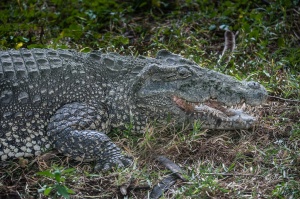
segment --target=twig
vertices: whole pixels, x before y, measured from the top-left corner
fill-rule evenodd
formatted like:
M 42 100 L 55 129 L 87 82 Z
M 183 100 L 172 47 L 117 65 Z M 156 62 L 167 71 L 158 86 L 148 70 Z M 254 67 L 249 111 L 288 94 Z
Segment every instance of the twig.
M 226 65 L 230 62 L 232 55 L 233 52 L 236 47 L 236 45 L 235 38 L 238 33 L 238 32 L 235 34 L 232 32 L 228 30 L 226 30 L 224 34 L 225 41 L 223 50 L 221 55 L 218 61 L 218 63 L 220 66 L 225 58 L 224 57 L 225 53 L 226 54 L 227 60 L 225 62 Z
M 296 9 L 294 9 L 292 10 L 298 14 L 300 14 Z
M 154 186 L 150 193 L 149 198 L 154 199 L 159 199 L 162 195 L 165 192 L 170 189 L 170 187 L 174 185 L 179 177 L 182 181 L 188 181 L 182 175 L 184 172 L 178 165 L 174 163 L 169 159 L 163 156 L 159 156 L 155 159 L 158 161 L 163 165 L 173 172 L 173 173 L 162 179 L 159 183 Z M 147 198 L 149 197 L 144 197 Z
M 224 34 L 225 40 L 225 42 L 224 49 L 223 49 L 221 57 L 225 55 L 223 54 L 225 54 L 228 49 L 230 51 L 228 52 L 233 52 L 233 49 L 234 51 L 236 45 L 235 42 L 235 34 L 232 32 L 228 30 L 226 30 Z
M 169 188 L 175 184 L 178 178 L 178 176 L 174 174 L 172 174 L 162 179 L 159 183 L 154 186 L 150 194 L 149 198 L 154 199 L 159 199 L 162 195 L 162 194 L 168 190 L 169 190 Z
M 182 174 L 184 174 L 184 171 L 176 164 L 169 159 L 163 156 L 159 156 L 155 159 L 157 160 L 163 165 L 170 170 L 176 175 L 177 175 L 177 177 L 184 181 L 186 181 L 188 180 L 184 178 Z
M 248 176 L 263 177 L 261 175 L 247 174 L 241 174 L 227 173 L 203 173 L 203 175 L 215 175 L 230 176 Z
M 136 190 L 134 191 L 139 190 L 148 190 L 152 188 L 148 185 L 134 185 L 136 186 L 131 185 L 127 188 L 131 190 Z
M 128 190 L 128 188 L 131 184 L 133 180 L 132 176 L 133 175 L 129 174 L 131 176 L 126 177 L 128 178 L 128 181 L 124 183 L 124 184 L 120 186 L 120 191 L 124 197 L 125 196 L 128 194 L 127 188 Z
M 281 97 L 271 96 L 269 94 L 269 98 L 273 98 L 278 99 L 284 101 L 291 102 L 300 103 L 300 100 L 294 100 L 282 98 Z
M 300 39 L 300 38 L 297 33 L 293 30 L 293 32 L 297 39 Z

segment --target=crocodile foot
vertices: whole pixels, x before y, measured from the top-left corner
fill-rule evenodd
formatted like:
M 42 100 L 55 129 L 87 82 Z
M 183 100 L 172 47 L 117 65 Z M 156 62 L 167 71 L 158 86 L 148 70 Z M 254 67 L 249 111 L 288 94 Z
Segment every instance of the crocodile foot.
M 132 163 L 132 158 L 121 154 L 117 154 L 119 155 L 110 155 L 110 158 L 108 159 L 103 160 L 103 159 L 97 163 L 94 169 L 97 171 L 107 171 L 113 168 L 117 168 L 126 167 L 130 166 Z

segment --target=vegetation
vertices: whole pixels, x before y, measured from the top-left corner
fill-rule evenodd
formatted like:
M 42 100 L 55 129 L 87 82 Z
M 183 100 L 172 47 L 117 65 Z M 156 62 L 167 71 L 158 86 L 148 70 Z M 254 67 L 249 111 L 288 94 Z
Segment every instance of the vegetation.
M 72 168 L 68 169 L 56 168 L 58 167 L 52 166 L 55 167 L 52 172 L 52 170 L 41 171 L 36 174 L 42 176 L 49 178 L 52 181 L 54 181 L 54 184 L 45 184 L 42 188 L 38 190 L 39 193 L 43 193 L 45 197 L 46 196 L 49 196 L 52 190 L 53 192 L 52 196 L 56 198 L 58 196 L 63 196 L 63 197 L 68 199 L 70 198 L 70 194 L 74 194 L 74 191 L 66 187 L 63 183 L 65 182 L 66 178 L 65 174 L 66 175 L 68 175 L 73 173 L 75 169 Z
M 183 128 L 182 130 L 173 129 L 171 124 L 167 127 L 157 127 L 151 124 L 144 135 L 131 135 L 130 132 L 111 134 L 116 143 L 136 158 L 136 165 L 132 168 L 116 170 L 109 173 L 94 173 L 92 164 L 78 163 L 58 154 L 48 153 L 33 159 L 1 163 L 0 172 L 0 198 L 60 197 L 81 198 L 97 197 L 102 198 L 123 197 L 119 188 L 128 183 L 129 198 L 141 198 L 147 195 L 147 187 L 151 187 L 158 182 L 168 173 L 151 158 L 155 154 L 165 155 L 180 165 L 187 173 L 188 182 L 179 182 L 164 194 L 166 198 L 300 198 L 300 106 L 300 19 L 300 11 L 299 0 L 238 1 L 178 0 L 172 2 L 165 0 L 136 0 L 132 1 L 110 0 L 27 0 L 9 1 L 5 0 L 0 2 L 0 49 L 37 48 L 70 48 L 85 52 L 97 49 L 123 54 L 155 56 L 156 51 L 164 48 L 194 60 L 201 66 L 213 69 L 234 76 L 238 79 L 257 80 L 266 87 L 271 97 L 266 104 L 251 111 L 261 118 L 258 124 L 254 129 L 247 131 L 223 131 L 201 130 L 196 123 L 192 131 Z M 236 33 L 236 47 L 229 62 L 217 65 L 224 45 L 224 33 L 226 29 Z

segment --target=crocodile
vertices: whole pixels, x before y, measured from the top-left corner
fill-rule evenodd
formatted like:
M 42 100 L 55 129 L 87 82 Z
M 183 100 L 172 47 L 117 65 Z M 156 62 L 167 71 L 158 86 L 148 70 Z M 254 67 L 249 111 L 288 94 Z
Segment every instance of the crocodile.
M 93 51 L 89 53 L 82 53 L 74 50 L 34 49 L 20 49 L 18 50 L 0 51 L 0 157 L 2 161 L 22 157 L 37 156 L 49 149 L 56 149 L 63 154 L 79 161 L 96 161 L 96 169 L 105 170 L 116 166 L 123 167 L 131 164 L 132 158 L 128 156 L 106 135 L 114 129 L 125 130 L 130 123 L 132 133 L 142 133 L 148 123 L 154 121 L 162 124 L 172 121 L 177 125 L 191 124 L 199 120 L 202 128 L 215 129 L 249 129 L 255 124 L 255 118 L 240 110 L 228 107 L 244 103 L 254 106 L 262 104 L 267 98 L 266 89 L 259 83 L 252 81 L 239 81 L 232 77 L 218 72 L 201 67 L 194 62 L 181 56 L 165 50 L 160 50 L 155 58 L 140 56 L 126 56 L 115 53 L 103 53 L 99 51 Z

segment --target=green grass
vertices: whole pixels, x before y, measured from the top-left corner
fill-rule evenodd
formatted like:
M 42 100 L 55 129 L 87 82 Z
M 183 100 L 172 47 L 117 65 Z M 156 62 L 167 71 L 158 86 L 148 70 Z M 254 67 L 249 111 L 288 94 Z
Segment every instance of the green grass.
M 291 100 L 271 99 L 261 107 L 257 107 L 254 111 L 260 118 L 259 123 L 254 129 L 247 131 L 218 131 L 200 130 L 199 124 L 195 124 L 193 130 L 171 128 L 172 124 L 163 128 L 150 125 L 145 135 L 130 135 L 130 124 L 126 132 L 110 133 L 111 138 L 135 158 L 135 167 L 116 170 L 109 173 L 95 173 L 92 169 L 94 164 L 80 163 L 52 154 L 50 159 L 37 158 L 3 165 L 0 171 L 0 197 L 28 198 L 29 196 L 44 197 L 46 188 L 53 187 L 47 194 L 52 197 L 60 197 L 59 188 L 64 187 L 73 190 L 71 197 L 97 197 L 102 198 L 123 197 L 120 191 L 120 187 L 127 184 L 131 185 L 130 198 L 141 198 L 149 194 L 149 189 L 169 173 L 154 160 L 154 155 L 165 155 L 181 166 L 186 172 L 189 182 L 179 182 L 163 195 L 168 198 L 300 198 L 300 155 L 300 102 L 300 50 L 299 46 L 300 34 L 300 14 L 299 1 L 278 0 L 262 1 L 218 1 L 178 0 L 171 4 L 164 0 L 108 1 L 48 0 L 44 1 L 20 0 L 9 3 L 0 1 L 0 49 L 37 48 L 70 48 L 85 52 L 100 48 L 105 52 L 117 52 L 121 54 L 154 56 L 159 49 L 167 49 L 197 62 L 200 66 L 216 70 L 240 79 L 257 80 L 267 88 L 269 95 Z M 229 63 L 216 66 L 224 45 L 224 28 L 238 33 L 236 37 L 236 48 Z M 64 176 L 63 171 L 69 168 L 73 169 L 62 182 L 57 180 L 54 175 L 55 165 L 59 165 L 60 174 Z M 36 174 L 49 171 L 49 176 Z M 43 193 L 37 191 L 44 187 Z
M 44 177 L 51 181 L 53 181 L 48 184 L 43 185 L 38 191 L 39 193 L 43 193 L 44 196 L 48 196 L 52 195 L 52 197 L 56 198 L 61 196 L 68 199 L 70 198 L 70 194 L 75 194 L 75 192 L 67 187 L 68 186 L 64 185 L 67 178 L 71 178 L 76 181 L 76 177 L 71 174 L 74 173 L 75 169 L 71 168 L 67 169 L 62 168 L 54 166 L 53 164 L 53 168 L 51 170 L 47 170 L 43 171 L 37 173 L 37 175 Z

